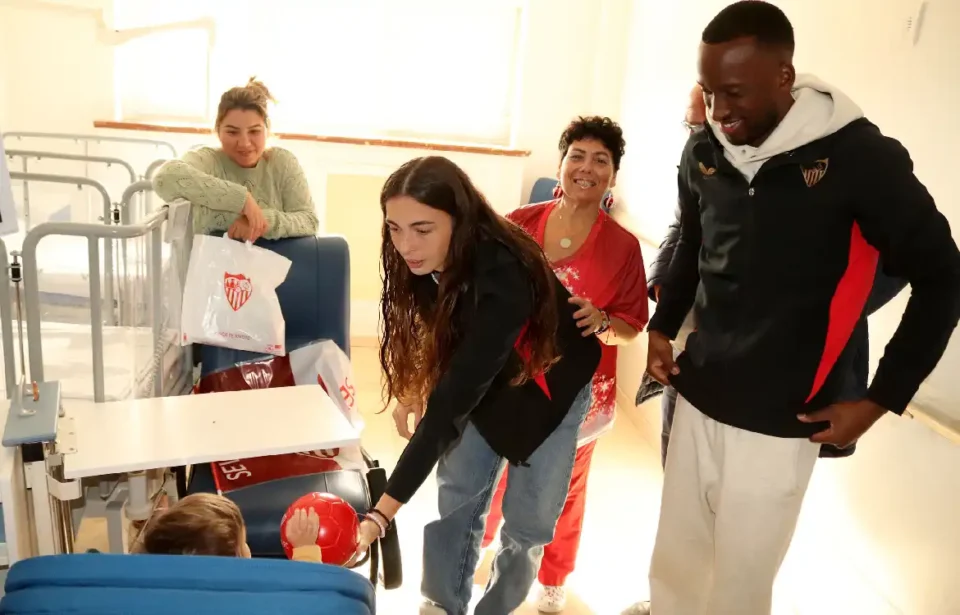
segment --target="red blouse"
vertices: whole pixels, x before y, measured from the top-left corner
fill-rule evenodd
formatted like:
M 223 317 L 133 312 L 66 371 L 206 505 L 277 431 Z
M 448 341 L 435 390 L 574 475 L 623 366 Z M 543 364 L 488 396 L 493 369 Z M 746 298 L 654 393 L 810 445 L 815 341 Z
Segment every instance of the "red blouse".
M 553 271 L 572 295 L 587 299 L 596 307 L 606 311 L 609 316 L 619 318 L 639 331 L 643 330 L 648 321 L 648 301 L 645 271 L 639 243 L 636 237 L 601 210 L 582 246 L 572 255 L 552 263 Z M 602 358 L 593 378 L 591 406 L 586 419 L 581 426 L 578 445 L 583 446 L 612 428 L 616 403 L 616 380 L 617 346 L 603 345 Z M 522 227 L 542 246 L 546 222 L 558 201 L 527 205 L 508 214 L 507 218 Z

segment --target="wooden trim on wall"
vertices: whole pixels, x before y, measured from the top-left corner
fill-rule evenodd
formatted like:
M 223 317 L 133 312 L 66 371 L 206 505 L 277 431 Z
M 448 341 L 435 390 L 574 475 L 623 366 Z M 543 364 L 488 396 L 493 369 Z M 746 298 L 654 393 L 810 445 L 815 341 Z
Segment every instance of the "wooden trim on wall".
M 514 157 L 528 157 L 531 152 L 526 150 L 493 146 L 473 145 L 398 139 L 368 138 L 300 133 L 287 133 L 279 132 L 272 135 L 282 140 L 319 142 L 354 145 L 388 147 L 410 149 L 422 149 L 431 151 L 465 153 Z M 184 125 L 170 125 L 121 121 L 95 120 L 93 124 L 95 128 L 135 131 L 183 134 L 210 135 L 210 128 Z

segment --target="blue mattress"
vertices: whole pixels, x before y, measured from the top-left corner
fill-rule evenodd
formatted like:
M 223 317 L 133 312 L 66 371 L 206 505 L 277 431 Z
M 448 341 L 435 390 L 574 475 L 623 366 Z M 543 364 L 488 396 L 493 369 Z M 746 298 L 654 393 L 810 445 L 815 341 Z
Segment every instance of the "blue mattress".
M 17 563 L 10 569 L 6 582 L 6 594 L 0 601 L 0 614 L 114 615 L 135 613 L 139 615 L 167 615 L 183 613 L 238 615 L 293 613 L 300 615 L 371 615 L 376 612 L 374 589 L 367 579 L 353 571 L 326 565 L 278 560 L 266 560 L 217 557 L 92 554 L 75 554 L 31 558 Z

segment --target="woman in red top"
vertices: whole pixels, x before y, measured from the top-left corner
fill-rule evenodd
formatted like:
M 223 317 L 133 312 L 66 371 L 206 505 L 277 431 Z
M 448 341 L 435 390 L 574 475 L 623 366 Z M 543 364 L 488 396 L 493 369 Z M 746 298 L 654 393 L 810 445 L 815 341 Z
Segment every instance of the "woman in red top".
M 577 455 L 566 503 L 557 524 L 553 542 L 546 546 L 538 575 L 543 587 L 538 606 L 542 612 L 560 612 L 566 603 L 564 585 L 567 577 L 574 569 L 582 525 L 588 472 L 597 438 L 612 427 L 615 414 L 617 346 L 632 341 L 648 322 L 648 303 L 644 267 L 638 239 L 604 212 L 604 201 L 609 189 L 614 187 L 625 145 L 621 129 L 614 121 L 604 117 L 581 117 L 571 123 L 562 134 L 559 144 L 561 160 L 558 176 L 560 182 L 553 201 L 525 206 L 509 214 L 508 218 L 525 229 L 541 245 L 557 276 L 573 296 L 572 300 L 580 309 L 575 315 L 584 335 L 597 335 L 602 343 L 602 357 L 592 381 L 592 404 L 579 432 Z M 500 482 L 488 517 L 484 546 L 491 544 L 501 520 L 500 506 L 507 479 L 507 471 Z

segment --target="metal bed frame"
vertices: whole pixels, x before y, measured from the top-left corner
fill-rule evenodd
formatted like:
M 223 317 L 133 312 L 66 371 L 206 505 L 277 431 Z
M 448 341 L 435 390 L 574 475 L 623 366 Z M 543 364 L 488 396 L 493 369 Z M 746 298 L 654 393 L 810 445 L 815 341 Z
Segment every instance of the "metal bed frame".
M 114 477 L 101 477 L 98 485 L 73 483 L 56 486 L 57 479 L 62 480 L 62 467 L 56 468 L 64 443 L 57 441 L 29 450 L 24 447 L 23 460 L 16 451 L 13 463 L 33 478 L 31 500 L 43 503 L 48 497 L 53 504 L 43 515 L 33 515 L 29 527 L 40 553 L 68 553 L 73 551 L 75 530 L 85 516 L 106 517 L 110 551 L 123 552 L 123 514 L 133 520 L 146 520 L 152 511 L 155 486 L 150 487 L 148 472 L 136 472 Z M 109 245 L 111 241 L 150 238 L 150 270 L 159 271 L 162 266 L 163 228 L 168 216 L 168 207 L 163 207 L 151 213 L 140 224 L 115 226 L 87 223 L 43 222 L 27 233 L 23 245 L 21 263 L 15 253 L 12 265 L 7 258 L 6 247 L 0 239 L 0 265 L 11 272 L 14 284 L 23 282 L 22 315 L 19 293 L 14 302 L 10 283 L 0 284 L 0 332 L 5 360 L 4 374 L 9 398 L 19 385 L 15 368 L 11 305 L 16 302 L 18 323 L 25 319 L 27 326 L 26 341 L 20 331 L 21 364 L 24 373 L 28 367 L 21 362 L 24 343 L 29 353 L 29 381 L 44 382 L 44 373 L 37 254 L 39 240 L 51 236 L 85 237 L 88 243 L 89 281 L 92 296 L 98 296 L 101 287 L 100 260 L 100 239 Z M 158 349 L 164 348 L 162 314 L 162 277 L 158 274 L 149 277 L 153 292 L 150 310 L 155 355 L 152 370 L 152 397 L 188 394 L 192 387 L 191 347 L 180 347 L 180 372 L 164 387 L 163 361 L 157 361 Z M 100 302 L 91 302 L 91 354 L 94 384 L 94 402 L 103 402 L 105 398 L 103 334 L 103 311 Z M 176 500 L 177 492 L 172 474 L 168 471 L 160 474 L 160 490 Z M 144 190 L 146 186 L 135 184 L 127 191 L 126 198 Z M 192 242 L 188 237 L 178 249 L 188 255 Z M 54 535 L 44 536 L 42 528 L 54 528 Z M 47 478 L 54 478 L 52 486 Z
M 67 140 L 84 144 L 84 155 L 89 154 L 89 144 L 106 142 L 148 145 L 169 150 L 172 157 L 177 157 L 177 151 L 174 145 L 168 142 L 160 140 L 111 136 L 82 134 L 60 133 L 50 133 L 31 131 L 11 131 L 2 134 L 4 141 L 8 138 L 21 140 L 25 138 L 38 138 L 56 140 Z
M 12 160 L 16 158 L 21 158 L 20 173 L 30 173 L 30 168 L 27 161 L 32 158 L 39 160 L 46 158 L 53 160 L 69 160 L 89 163 L 105 164 L 108 169 L 114 165 L 124 168 L 127 172 L 128 180 L 131 184 L 137 181 L 137 173 L 133 169 L 133 165 L 121 158 L 115 158 L 108 156 L 91 156 L 76 154 L 67 154 L 59 152 L 45 152 L 30 150 L 11 149 L 6 151 L 7 156 Z M 30 230 L 30 183 L 25 181 L 23 185 L 23 215 L 26 226 L 26 230 Z M 51 175 L 42 173 L 39 175 Z
M 147 180 L 151 180 L 156 172 L 162 165 L 170 160 L 165 158 L 163 159 L 157 159 L 150 163 L 147 168 L 143 176 L 143 178 Z
M 109 194 L 103 184 L 85 177 L 15 172 L 10 172 L 11 179 L 23 181 L 25 193 L 28 183 L 48 183 L 77 185 L 78 189 L 87 186 L 95 190 L 101 196 L 103 207 L 100 219 L 104 225 L 129 225 L 132 221 L 132 201 L 138 195 L 142 194 L 146 197 L 152 196 L 152 182 L 146 180 L 134 181 L 125 190 L 119 202 L 113 203 Z M 125 314 L 124 291 L 117 298 L 114 286 L 114 239 L 105 239 L 104 254 L 104 269 L 103 298 L 110 307 L 107 312 L 107 324 L 118 324 L 117 314 Z M 121 260 L 118 267 L 122 273 L 126 275 L 126 242 L 121 242 L 120 253 Z M 25 200 L 25 216 L 29 216 L 29 210 Z M 130 168 L 128 163 L 121 161 L 126 167 Z M 130 289 L 123 289 L 128 296 Z M 28 235 L 31 229 L 27 227 Z
M 25 185 L 29 182 L 77 185 L 78 189 L 84 186 L 88 186 L 100 194 L 102 201 L 102 214 L 100 218 L 104 226 L 120 223 L 122 214 L 119 205 L 115 208 L 105 187 L 100 183 L 85 177 L 15 172 L 10 172 L 11 180 L 23 181 Z M 103 297 L 109 306 L 107 324 L 117 324 L 113 308 L 115 298 L 113 268 L 114 263 L 113 254 L 113 241 L 107 239 L 105 243 L 104 256 L 105 282 L 103 296 L 98 285 L 96 296 L 91 294 L 91 304 L 95 297 Z M 32 230 L 28 227 L 24 242 Z M 98 263 L 95 269 L 99 277 L 100 267 Z M 39 228 L 48 223 L 42 223 L 34 228 Z M 29 212 L 25 207 L 25 216 L 29 216 Z
M 32 158 L 39 160 L 46 158 L 56 160 L 66 160 L 82 162 L 104 164 L 109 168 L 115 165 L 122 167 L 128 172 L 129 183 L 134 183 L 137 179 L 137 175 L 131 164 L 119 158 L 112 157 L 81 155 L 53 152 L 11 149 L 6 151 L 6 155 L 12 159 L 17 157 L 22 158 L 21 172 L 25 174 L 30 173 L 28 160 Z M 30 209 L 29 182 L 24 181 L 23 186 L 23 206 L 26 230 L 30 229 Z
M 2 338 L 2 348 L 3 356 L 8 359 L 4 361 L 4 373 L 6 389 L 8 400 L 12 394 L 16 385 L 15 366 L 12 360 L 14 356 L 14 349 L 12 327 L 12 301 L 10 283 L 1 283 L 0 288 L 0 338 Z M 0 265 L 3 269 L 4 276 L 8 275 L 11 271 L 10 263 L 5 243 L 0 238 Z
M 89 284 L 93 296 L 100 295 L 101 279 L 99 264 L 101 239 L 125 240 L 151 236 L 150 254 L 150 269 L 158 272 L 162 267 L 163 224 L 167 218 L 168 209 L 164 207 L 150 214 L 141 224 L 114 226 L 65 222 L 48 222 L 39 225 L 29 232 L 24 240 L 22 254 L 24 301 L 26 307 L 27 341 L 31 381 L 43 382 L 43 361 L 41 337 L 41 315 L 39 309 L 39 274 L 37 264 L 37 251 L 39 240 L 49 236 L 62 236 L 83 237 L 88 240 L 88 261 L 90 265 Z M 94 402 L 105 401 L 103 338 L 103 310 L 100 302 L 90 302 L 91 329 L 91 346 L 94 380 Z M 150 311 L 155 347 L 161 344 L 162 284 L 162 275 L 150 275 L 152 294 Z M 161 396 L 167 392 L 163 390 L 162 365 L 154 365 L 154 395 Z M 189 382 L 192 371 L 185 366 L 182 375 Z
M 96 162 L 111 164 L 118 164 L 125 167 L 130 175 L 130 183 L 134 183 L 138 179 L 152 179 L 153 175 L 160 166 L 169 159 L 178 157 L 178 152 L 174 145 L 166 141 L 151 139 L 80 134 L 32 132 L 28 131 L 12 131 L 1 134 L 0 138 L 4 141 L 8 138 L 20 141 L 26 138 L 33 138 L 57 140 L 67 140 L 83 144 L 83 153 L 81 158 L 75 155 L 50 152 L 38 152 L 23 150 L 7 150 L 12 159 L 13 155 L 32 154 L 40 154 L 44 157 L 57 159 Z M 169 151 L 170 157 L 155 160 L 148 165 L 142 175 L 138 175 L 130 164 L 118 158 L 101 157 L 89 155 L 89 143 L 121 143 L 152 146 L 156 149 L 163 149 Z M 151 209 L 149 201 L 152 195 L 146 194 L 144 203 L 146 211 Z M 28 172 L 27 158 L 23 157 L 22 172 Z M 27 189 L 24 188 L 25 209 L 29 200 Z

